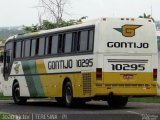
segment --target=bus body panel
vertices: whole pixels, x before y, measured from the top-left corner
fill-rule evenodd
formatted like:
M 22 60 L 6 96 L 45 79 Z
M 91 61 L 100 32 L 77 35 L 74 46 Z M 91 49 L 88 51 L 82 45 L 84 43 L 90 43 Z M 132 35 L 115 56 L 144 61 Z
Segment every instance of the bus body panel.
M 12 87 L 14 80 L 18 80 L 19 84 L 23 85 L 20 88 L 22 92 L 21 91 L 21 96 L 40 97 L 62 97 L 62 92 L 63 82 L 67 77 L 70 81 L 71 80 L 74 91 L 73 92 L 74 97 L 83 97 L 87 95 L 87 97 L 91 96 L 91 92 L 88 96 L 87 94 L 83 95 L 82 91 L 83 87 L 82 79 L 84 74 L 90 74 L 90 78 L 94 72 L 96 65 L 96 55 L 83 55 L 79 56 L 61 57 L 32 60 L 17 61 L 13 62 L 12 68 L 11 70 L 11 74 L 8 80 L 5 85 L 6 87 L 5 91 L 9 91 L 3 93 L 7 96 L 11 96 Z M 91 80 L 89 84 L 92 84 Z
M 155 24 L 152 22 L 150 22 L 146 19 L 140 20 L 142 19 L 135 19 L 134 21 L 128 20 L 113 19 L 109 19 L 105 21 L 104 21 L 99 24 L 99 36 L 101 36 L 98 41 L 99 41 L 98 48 L 98 52 L 111 53 L 111 54 L 116 53 L 123 54 L 121 53 L 130 54 L 146 54 L 153 54 L 153 53 L 157 54 L 157 42 Z

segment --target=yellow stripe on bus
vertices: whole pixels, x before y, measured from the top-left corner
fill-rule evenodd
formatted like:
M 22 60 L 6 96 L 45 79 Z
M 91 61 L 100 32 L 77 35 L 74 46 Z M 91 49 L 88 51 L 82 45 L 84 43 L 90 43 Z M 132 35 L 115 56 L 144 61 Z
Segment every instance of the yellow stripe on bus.
M 43 75 L 38 76 L 40 77 L 41 82 L 42 86 L 45 96 L 49 95 L 47 87 L 49 83 L 49 80 L 46 79 L 48 78 Z M 39 74 L 43 74 L 41 73 L 45 74 L 46 73 L 45 64 L 44 66 L 44 61 L 42 60 L 36 60 L 37 71 Z
M 61 91 L 62 86 L 61 83 L 60 76 L 59 74 L 55 74 L 53 75 L 47 74 L 46 68 L 45 67 L 44 60 L 36 60 L 36 64 L 38 73 L 42 75 L 39 76 L 41 81 L 42 87 L 44 91 L 45 96 L 48 97 L 59 96 L 59 98 L 62 94 L 62 89 Z

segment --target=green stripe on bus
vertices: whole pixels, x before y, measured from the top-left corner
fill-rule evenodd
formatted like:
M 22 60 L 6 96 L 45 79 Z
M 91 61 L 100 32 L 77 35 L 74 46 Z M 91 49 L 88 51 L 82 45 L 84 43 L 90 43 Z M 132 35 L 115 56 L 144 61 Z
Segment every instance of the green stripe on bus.
M 29 91 L 31 97 L 36 96 L 37 96 L 37 92 L 35 88 L 35 85 L 33 81 L 32 76 L 28 76 L 27 74 L 31 74 L 29 63 L 26 61 L 22 61 L 22 66 L 26 80 Z
M 27 84 L 30 94 L 31 97 L 37 96 L 39 97 L 43 97 L 44 95 L 44 94 L 41 83 L 40 78 L 38 75 L 31 75 L 33 74 L 37 74 L 36 64 L 35 60 L 32 60 L 28 61 L 22 61 L 23 70 L 24 72 Z
M 30 66 L 31 74 L 37 74 L 33 76 L 32 76 L 36 90 L 37 90 L 37 94 L 39 97 L 43 97 L 44 95 L 44 94 L 41 82 L 40 77 L 38 74 L 37 70 L 36 61 L 34 60 L 30 60 L 32 61 L 28 61 Z

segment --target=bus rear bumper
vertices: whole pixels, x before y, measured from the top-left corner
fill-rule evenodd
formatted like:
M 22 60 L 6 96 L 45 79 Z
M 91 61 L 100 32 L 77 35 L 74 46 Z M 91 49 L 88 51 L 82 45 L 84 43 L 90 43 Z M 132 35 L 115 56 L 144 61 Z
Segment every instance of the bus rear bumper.
M 143 85 L 145 86 L 138 86 L 132 87 L 134 86 L 130 87 L 132 86 L 128 87 L 130 86 L 126 87 L 126 86 L 117 87 L 119 86 L 95 86 L 96 88 L 94 92 L 93 91 L 93 96 L 102 95 L 109 95 L 111 94 L 117 96 L 156 96 L 157 94 L 157 87 L 155 86 L 147 86 Z

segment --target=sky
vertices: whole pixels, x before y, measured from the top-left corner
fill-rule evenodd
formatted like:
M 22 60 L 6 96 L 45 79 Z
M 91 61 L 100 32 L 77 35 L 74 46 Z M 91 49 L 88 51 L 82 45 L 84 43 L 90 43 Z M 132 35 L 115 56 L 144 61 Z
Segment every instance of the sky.
M 101 17 L 138 17 L 139 15 L 143 15 L 143 13 L 150 14 L 152 14 L 152 17 L 156 20 L 160 20 L 160 0 L 69 0 L 69 5 L 67 5 L 65 10 L 69 14 L 64 14 L 64 19 L 77 19 L 83 16 L 88 16 L 88 19 L 93 19 Z M 36 6 L 38 5 L 38 0 L 0 0 L 0 27 L 8 26 L 20 26 L 22 25 L 29 26 L 33 24 L 37 24 L 38 22 L 38 11 Z

